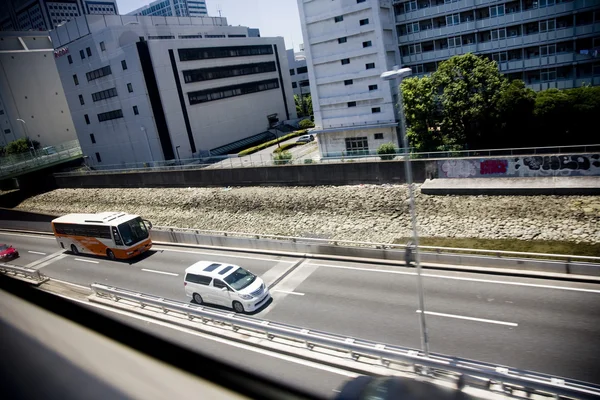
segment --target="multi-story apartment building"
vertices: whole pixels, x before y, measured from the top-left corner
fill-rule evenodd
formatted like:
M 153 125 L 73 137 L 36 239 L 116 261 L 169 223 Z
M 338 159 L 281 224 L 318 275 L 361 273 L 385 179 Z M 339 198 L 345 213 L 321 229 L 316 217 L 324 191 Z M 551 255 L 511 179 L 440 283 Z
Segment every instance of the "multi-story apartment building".
M 147 5 L 128 13 L 127 15 L 152 16 L 167 16 L 190 17 L 208 16 L 205 0 L 157 0 Z
M 249 143 L 271 133 L 266 131 L 274 122 L 296 118 L 283 37 L 267 38 L 249 37 L 250 29 L 242 26 L 228 26 L 225 17 L 181 17 L 91 16 L 78 17 L 51 32 L 52 41 L 59 55 L 56 62 L 81 147 L 94 166 L 190 158 L 198 156 L 223 154 L 239 146 L 241 142 Z
M 0 32 L 0 93 L 0 146 L 4 146 L 10 142 L 26 136 L 38 141 L 43 146 L 52 146 L 76 139 L 76 133 L 55 63 L 54 49 L 47 32 L 27 31 L 29 32 Z
M 394 0 L 398 38 L 402 59 L 402 65 L 411 67 L 416 75 L 434 72 L 440 62 L 458 54 L 473 53 L 486 55 L 497 62 L 500 70 L 511 78 L 522 79 L 527 85 L 535 90 L 578 87 L 584 84 L 600 85 L 600 0 L 398 0 Z
M 7 31 L 48 30 L 54 29 L 58 25 L 81 15 L 108 14 L 118 14 L 118 10 L 116 0 L 4 0 L 0 2 L 0 30 Z
M 396 106 L 397 88 L 394 82 L 380 80 L 380 74 L 396 65 L 399 57 L 394 25 L 394 16 L 391 0 L 297 0 L 304 39 L 304 51 L 306 56 L 316 129 L 321 157 L 338 156 L 342 154 L 360 154 L 375 151 L 381 143 L 392 142 L 398 145 L 397 124 L 398 117 Z
M 310 85 L 308 75 L 308 70 L 304 51 L 295 52 L 292 48 L 287 50 L 287 55 L 290 78 L 291 76 L 293 94 L 299 96 L 305 96 L 310 94 Z

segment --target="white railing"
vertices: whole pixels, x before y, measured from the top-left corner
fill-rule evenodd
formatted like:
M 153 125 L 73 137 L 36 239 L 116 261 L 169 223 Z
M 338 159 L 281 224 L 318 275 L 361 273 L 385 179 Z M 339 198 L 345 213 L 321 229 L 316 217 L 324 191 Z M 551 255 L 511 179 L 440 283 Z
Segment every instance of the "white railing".
M 378 361 L 384 368 L 399 365 L 410 367 L 413 372 L 439 379 L 446 379 L 455 383 L 459 389 L 466 385 L 481 387 L 492 391 L 494 385 L 499 385 L 503 393 L 507 390 L 514 394 L 519 392 L 528 397 L 535 394 L 547 397 L 566 396 L 574 398 L 587 398 L 600 395 L 600 386 L 564 378 L 471 360 L 438 354 L 430 354 L 427 358 L 418 350 L 315 330 L 269 321 L 189 303 L 184 303 L 151 295 L 95 283 L 91 285 L 95 297 L 117 302 L 124 300 L 135 303 L 148 312 L 155 311 L 164 314 L 172 313 L 203 324 L 209 324 L 236 332 L 243 330 L 272 341 L 276 338 L 281 338 L 312 351 L 326 350 L 329 355 L 336 352 L 333 356 L 360 363 Z
M 0 263 L 0 273 L 1 273 L 19 278 L 26 278 L 24 279 L 30 281 L 33 283 L 40 284 L 49 279 L 46 277 L 37 270 L 25 267 L 2 263 Z

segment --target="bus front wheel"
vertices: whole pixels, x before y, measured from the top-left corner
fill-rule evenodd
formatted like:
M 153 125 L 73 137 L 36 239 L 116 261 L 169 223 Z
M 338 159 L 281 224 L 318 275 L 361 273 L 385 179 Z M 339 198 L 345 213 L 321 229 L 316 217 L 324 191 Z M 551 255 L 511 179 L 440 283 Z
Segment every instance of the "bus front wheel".
M 71 252 L 75 255 L 79 255 L 79 252 L 77 248 L 73 243 L 71 246 Z
M 111 250 L 107 250 L 107 255 L 109 259 L 114 261 L 115 259 L 116 261 L 116 256 L 114 254 Z

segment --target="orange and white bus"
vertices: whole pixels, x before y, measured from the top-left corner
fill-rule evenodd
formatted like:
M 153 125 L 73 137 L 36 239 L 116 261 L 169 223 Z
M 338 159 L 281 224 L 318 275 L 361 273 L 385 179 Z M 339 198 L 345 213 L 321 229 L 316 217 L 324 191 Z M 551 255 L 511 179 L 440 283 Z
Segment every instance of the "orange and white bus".
M 114 212 L 104 212 L 96 214 L 70 214 L 54 219 L 51 224 L 56 238 L 60 246 L 76 255 L 80 253 L 107 256 L 111 259 L 126 259 L 134 257 L 150 249 L 152 245 L 149 232 L 152 226 L 150 222 L 136 215 Z

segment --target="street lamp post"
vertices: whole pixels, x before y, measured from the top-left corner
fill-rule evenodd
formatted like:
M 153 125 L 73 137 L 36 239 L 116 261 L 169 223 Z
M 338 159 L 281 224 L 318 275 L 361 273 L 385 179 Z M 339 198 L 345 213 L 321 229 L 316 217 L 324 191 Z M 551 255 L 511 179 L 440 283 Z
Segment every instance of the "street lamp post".
M 151 163 L 154 161 L 152 152 L 147 132 L 144 126 L 141 126 L 140 129 L 144 132 L 146 140 L 146 144 L 147 143 L 150 156 L 150 161 Z
M 178 149 L 182 146 L 176 146 L 176 150 L 178 162 L 179 165 L 180 163 L 180 158 L 179 151 Z
M 411 68 L 404 68 L 400 69 L 399 66 L 395 66 L 393 70 L 382 73 L 380 77 L 384 80 L 391 81 L 396 81 L 398 85 L 398 100 L 400 116 L 399 126 L 404 152 L 404 165 L 406 180 L 409 192 L 409 204 L 413 237 L 412 239 L 413 243 L 407 247 L 405 251 L 413 253 L 417 271 L 417 283 L 419 302 L 419 310 L 420 322 L 421 340 L 422 350 L 427 358 L 429 355 L 429 345 L 426 324 L 424 298 L 420 258 L 415 205 L 414 190 L 412 179 L 412 171 L 407 137 L 406 136 L 406 127 L 405 116 L 400 86 L 401 81 L 412 74 Z
M 33 143 L 29 137 L 27 126 L 26 122 L 22 119 L 18 118 L 17 121 L 22 122 L 24 125 L 25 134 L 29 150 L 32 157 L 37 157 L 37 153 L 33 144 Z M 32 152 L 32 147 L 33 149 L 33 155 Z

